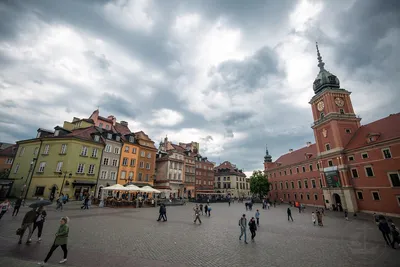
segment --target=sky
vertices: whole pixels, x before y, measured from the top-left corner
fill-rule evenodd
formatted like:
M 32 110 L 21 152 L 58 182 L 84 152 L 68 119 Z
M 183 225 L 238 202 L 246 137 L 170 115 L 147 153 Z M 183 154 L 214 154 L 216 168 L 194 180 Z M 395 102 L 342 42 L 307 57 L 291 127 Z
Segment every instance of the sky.
M 291 149 L 304 147 L 307 141 L 315 142 L 311 126 L 313 120 L 309 101 L 313 95 L 312 84 L 318 72 L 315 42 L 318 41 L 325 68 L 340 79 L 341 87 L 350 91 L 355 111 L 365 124 L 399 111 L 400 31 L 400 1 L 392 0 L 308 0 L 253 0 L 249 1 L 237 0 L 157 0 L 41 0 L 1 0 L 0 6 L 0 142 L 11 142 L 35 137 L 37 128 L 51 129 L 74 117 L 87 118 L 98 107 L 102 116 L 114 115 L 117 119 L 127 121 L 132 131 L 144 131 L 157 143 L 166 136 L 173 142 L 199 141 L 201 154 L 218 163 L 228 160 L 247 172 L 263 168 L 263 160 L 266 144 L 274 160 Z

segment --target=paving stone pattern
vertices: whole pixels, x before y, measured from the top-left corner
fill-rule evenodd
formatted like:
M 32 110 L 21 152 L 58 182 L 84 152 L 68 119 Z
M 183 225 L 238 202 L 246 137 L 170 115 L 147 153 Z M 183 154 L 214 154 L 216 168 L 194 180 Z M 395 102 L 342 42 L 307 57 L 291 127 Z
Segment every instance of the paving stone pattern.
M 168 222 L 157 222 L 158 212 L 157 208 L 129 209 L 95 208 L 88 210 L 80 210 L 79 203 L 68 203 L 62 212 L 55 211 L 53 206 L 48 207 L 48 218 L 45 224 L 41 243 L 37 243 L 17 245 L 17 237 L 14 232 L 19 226 L 27 208 L 22 208 L 17 218 L 13 218 L 9 211 L 0 222 L 0 266 L 35 266 L 36 262 L 43 260 L 51 245 L 61 216 L 70 216 L 69 254 L 67 266 L 105 267 L 114 266 L 166 267 L 195 266 L 219 267 L 224 266 L 326 266 L 397 266 L 400 261 L 400 249 L 394 250 L 385 245 L 382 236 L 372 220 L 355 220 L 345 221 L 343 217 L 335 213 L 328 213 L 324 218 L 324 227 L 312 226 L 310 209 L 300 215 L 296 209 L 292 209 L 294 222 L 287 222 L 286 209 L 288 205 L 282 205 L 263 211 L 257 203 L 252 211 L 245 211 L 244 204 L 213 204 L 211 217 L 201 216 L 202 224 L 193 224 L 193 203 L 185 206 L 167 207 Z M 238 240 L 240 232 L 238 221 L 244 212 L 248 217 L 253 216 L 257 207 L 261 213 L 260 223 L 255 242 L 249 241 L 247 245 Z M 48 263 L 57 265 L 62 256 L 62 251 L 59 247 Z M 36 232 L 33 237 L 36 241 Z

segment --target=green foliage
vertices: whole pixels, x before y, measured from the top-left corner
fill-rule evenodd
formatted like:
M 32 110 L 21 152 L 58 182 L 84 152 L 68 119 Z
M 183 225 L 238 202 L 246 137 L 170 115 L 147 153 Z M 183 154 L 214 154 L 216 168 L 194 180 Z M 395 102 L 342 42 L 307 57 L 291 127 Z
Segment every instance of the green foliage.
M 9 176 L 10 170 L 8 169 L 6 169 L 0 172 L 0 179 L 7 179 Z
M 257 195 L 261 199 L 268 194 L 269 190 L 270 184 L 267 177 L 264 173 L 263 171 L 254 171 L 251 177 L 250 178 L 250 191 L 253 195 Z

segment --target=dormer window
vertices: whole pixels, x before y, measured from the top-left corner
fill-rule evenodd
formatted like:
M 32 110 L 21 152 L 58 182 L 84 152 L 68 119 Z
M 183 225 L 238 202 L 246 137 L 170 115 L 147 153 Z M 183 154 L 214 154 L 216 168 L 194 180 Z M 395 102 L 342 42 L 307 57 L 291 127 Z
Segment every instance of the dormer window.
M 110 128 L 109 125 L 106 125 L 106 129 L 108 130 Z
M 332 84 L 336 83 L 336 77 L 334 76 L 329 76 L 328 78 L 330 83 L 334 83 Z
M 107 134 L 107 139 L 112 139 L 112 134 L 110 133 Z
M 116 141 L 120 141 L 120 136 L 116 136 Z
M 132 143 L 134 143 L 134 137 L 132 136 L 129 137 L 129 142 Z
M 55 130 L 54 135 L 55 136 L 59 136 L 60 131 L 59 130 Z
M 94 138 L 94 139 L 95 142 L 99 142 L 100 138 L 100 136 L 99 135 L 95 135 Z
M 332 150 L 331 149 L 330 144 L 325 144 L 326 151 Z
M 41 134 L 40 130 L 37 134 L 36 138 L 40 138 Z

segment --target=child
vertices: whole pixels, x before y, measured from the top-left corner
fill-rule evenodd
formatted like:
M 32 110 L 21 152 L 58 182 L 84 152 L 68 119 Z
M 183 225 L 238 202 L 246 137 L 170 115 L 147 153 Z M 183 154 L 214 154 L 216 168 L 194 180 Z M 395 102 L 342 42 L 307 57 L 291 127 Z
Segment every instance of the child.
M 314 212 L 312 212 L 312 221 L 314 226 L 315 226 L 316 220 L 316 216 Z
M 258 209 L 257 208 L 255 215 L 257 223 L 257 226 L 259 226 L 259 220 L 260 214 Z
M 344 211 L 345 220 L 346 219 L 348 222 L 348 212 L 346 208 Z

